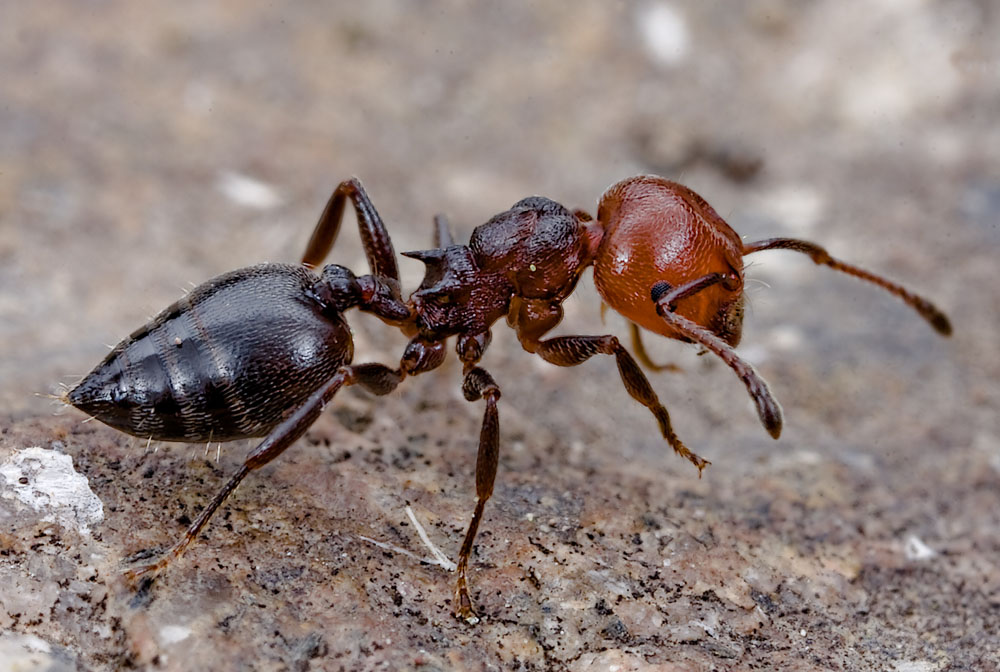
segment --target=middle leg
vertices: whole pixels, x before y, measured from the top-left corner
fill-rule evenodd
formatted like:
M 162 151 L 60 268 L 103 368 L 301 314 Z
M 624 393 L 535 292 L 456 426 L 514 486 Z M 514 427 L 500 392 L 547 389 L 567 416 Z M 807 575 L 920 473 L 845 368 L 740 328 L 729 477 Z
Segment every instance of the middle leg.
M 463 383 L 463 392 L 466 399 L 473 402 L 483 397 L 486 403 L 476 464 L 476 506 L 460 551 L 457 570 L 458 576 L 456 587 L 456 617 L 474 625 L 478 620 L 468 588 L 467 569 L 474 542 L 483 513 L 486 502 L 492 494 L 498 466 L 499 440 L 499 424 L 497 402 L 501 394 L 498 386 L 490 374 L 480 367 L 476 366 L 468 370 Z
M 641 334 L 641 328 L 633 322 L 629 322 L 630 332 L 632 347 L 636 357 L 640 363 L 648 369 L 655 372 L 665 371 L 678 372 L 682 371 L 681 367 L 673 363 L 663 364 L 656 364 L 650 357 L 644 345 Z

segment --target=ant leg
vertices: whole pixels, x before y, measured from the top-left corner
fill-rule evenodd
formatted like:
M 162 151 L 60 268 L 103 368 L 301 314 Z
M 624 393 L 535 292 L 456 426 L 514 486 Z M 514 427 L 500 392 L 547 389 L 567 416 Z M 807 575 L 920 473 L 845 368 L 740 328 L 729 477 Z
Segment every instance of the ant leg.
M 780 436 L 783 421 L 781 407 L 771 392 L 766 382 L 751 365 L 740 357 L 733 348 L 709 330 L 674 312 L 678 292 L 694 282 L 660 294 L 656 284 L 651 292 L 656 305 L 657 313 L 676 330 L 691 340 L 702 345 L 714 353 L 733 369 L 746 386 L 757 408 L 758 414 L 763 424 L 772 437 L 776 439 Z
M 497 401 L 500 397 L 500 390 L 490 373 L 477 366 L 468 370 L 463 383 L 463 392 L 466 399 L 472 402 L 484 397 L 486 403 L 476 464 L 476 506 L 460 551 L 457 569 L 458 575 L 456 587 L 456 617 L 470 624 L 475 624 L 479 620 L 475 612 L 468 587 L 467 574 L 467 567 L 486 502 L 492 494 L 498 463 L 499 441 L 499 426 Z
M 329 253 L 337 237 L 346 199 L 350 198 L 354 207 L 365 252 L 372 275 L 392 285 L 398 293 L 400 279 L 394 249 L 385 226 L 360 181 L 355 177 L 340 183 L 331 196 L 313 232 L 302 258 L 302 263 L 313 268 L 317 267 Z
M 434 216 L 434 233 L 433 244 L 435 248 L 442 249 L 446 248 L 454 244 L 454 240 L 447 218 L 442 213 Z
M 699 469 L 699 475 L 710 462 L 702 458 L 688 449 L 673 430 L 667 410 L 660 402 L 649 381 L 636 362 L 615 336 L 575 336 L 557 337 L 538 342 L 535 351 L 548 362 L 561 366 L 577 366 L 596 354 L 615 355 L 622 382 L 630 395 L 649 409 L 657 419 L 663 436 L 679 456 L 686 458 Z
M 885 278 L 832 257 L 824 248 L 811 242 L 790 238 L 773 238 L 743 245 L 743 256 L 759 251 L 771 249 L 785 249 L 807 254 L 817 265 L 824 265 L 879 286 L 897 296 L 914 309 L 941 335 L 948 336 L 953 332 L 948 317 L 928 300 Z
M 652 371 L 656 372 L 665 371 L 678 372 L 682 370 L 678 365 L 672 363 L 664 364 L 657 364 L 653 362 L 645 348 L 642 340 L 640 327 L 633 322 L 629 322 L 631 341 L 636 357 L 643 366 Z M 602 304 L 602 312 L 605 308 L 606 304 Z
M 417 375 L 438 368 L 444 361 L 447 353 L 446 348 L 446 340 L 430 340 L 417 335 L 407 344 L 400 362 L 400 368 L 406 375 Z
M 173 560 L 181 556 L 188 546 L 198 535 L 214 513 L 248 474 L 273 460 L 303 435 L 319 416 L 325 406 L 334 396 L 340 388 L 346 385 L 360 384 L 373 393 L 381 395 L 391 392 L 402 379 L 402 373 L 380 364 L 363 364 L 343 367 L 287 418 L 278 425 L 247 457 L 239 469 L 201 512 L 187 530 L 181 539 L 155 562 L 127 570 L 126 577 L 133 582 L 144 575 L 155 576 Z

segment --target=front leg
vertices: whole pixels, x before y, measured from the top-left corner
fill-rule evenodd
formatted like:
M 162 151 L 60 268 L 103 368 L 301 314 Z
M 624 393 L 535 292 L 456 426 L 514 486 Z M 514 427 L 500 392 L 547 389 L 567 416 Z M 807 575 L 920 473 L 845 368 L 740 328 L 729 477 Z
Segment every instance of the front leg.
M 661 433 L 677 454 L 691 461 L 699 470 L 699 475 L 709 462 L 688 449 L 673 430 L 668 413 L 635 360 L 614 336 L 568 336 L 541 340 L 541 336 L 553 328 L 561 321 L 563 310 L 558 302 L 535 300 L 525 300 L 515 297 L 511 304 L 507 322 L 516 330 L 519 341 L 527 352 L 539 354 L 546 361 L 561 366 L 577 366 L 596 354 L 615 355 L 622 381 L 630 395 L 649 409 L 654 415 L 661 429 Z
M 688 449 L 673 430 L 667 410 L 661 403 L 645 375 L 632 357 L 615 336 L 574 336 L 558 337 L 540 341 L 534 344 L 535 351 L 545 360 L 559 366 L 577 366 L 597 354 L 615 355 L 622 382 L 631 396 L 645 406 L 652 412 L 660 426 L 661 433 L 678 455 L 687 459 L 699 469 L 699 475 L 710 462 L 702 458 Z

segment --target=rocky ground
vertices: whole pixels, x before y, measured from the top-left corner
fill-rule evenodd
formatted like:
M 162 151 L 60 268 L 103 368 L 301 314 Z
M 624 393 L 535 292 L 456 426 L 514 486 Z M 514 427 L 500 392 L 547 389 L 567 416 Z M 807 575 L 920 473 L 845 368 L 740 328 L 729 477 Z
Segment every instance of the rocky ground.
M 991 2 L 880 0 L 858 7 L 830 0 L 745 2 L 403 3 L 175 3 L 159 6 L 110 1 L 9 3 L 0 10 L 0 56 L 4 65 L 0 133 L 0 669 L 510 670 L 991 670 L 1000 668 L 1000 456 L 997 256 L 1000 251 L 1000 49 L 1000 14 Z M 713 462 L 703 475 L 670 454 L 647 411 L 627 397 L 611 359 L 559 370 L 525 353 L 501 325 L 484 363 L 502 385 L 500 471 L 470 572 L 482 619 L 474 628 L 451 618 L 453 575 L 428 557 L 406 507 L 446 555 L 455 559 L 474 498 L 473 466 L 483 408 L 463 401 L 457 364 L 411 380 L 386 399 L 346 390 L 298 445 L 243 483 L 191 550 L 151 587 L 132 588 L 120 577 L 130 562 L 170 545 L 241 461 L 249 445 L 151 444 L 119 434 L 45 398 L 85 373 L 115 343 L 189 287 L 226 270 L 266 260 L 296 260 L 332 187 L 350 174 L 362 177 L 401 250 L 428 248 L 432 215 L 447 211 L 460 236 L 524 196 L 537 193 L 590 210 L 607 184 L 646 171 L 682 180 L 705 196 L 748 240 L 780 235 L 805 237 L 928 295 L 951 315 L 956 334 L 942 340 L 898 300 L 785 251 L 754 255 L 742 354 L 756 365 L 785 406 L 786 432 L 774 443 L 758 424 L 741 384 L 723 364 L 682 344 L 647 338 L 653 356 L 683 369 L 651 376 L 684 441 Z M 629 333 L 620 317 L 604 317 L 589 275 L 569 303 L 560 333 Z M 395 363 L 405 341 L 375 320 L 356 317 L 357 360 Z M 364 270 L 357 233 L 347 225 L 331 260 Z M 401 263 L 406 287 L 419 285 L 422 265 Z

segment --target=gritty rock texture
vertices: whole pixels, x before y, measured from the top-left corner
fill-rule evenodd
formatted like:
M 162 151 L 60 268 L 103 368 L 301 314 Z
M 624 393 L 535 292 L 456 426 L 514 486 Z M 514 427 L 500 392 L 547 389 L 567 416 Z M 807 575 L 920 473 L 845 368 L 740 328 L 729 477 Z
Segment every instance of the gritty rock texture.
M 0 11 L 0 57 L 5 75 L 0 131 L 0 669 L 299 670 L 991 670 L 1000 668 L 1000 453 L 997 259 L 1000 252 L 1000 13 L 992 2 L 877 0 L 858 7 L 832 0 L 720 2 L 401 3 L 103 2 L 6 3 Z M 48 399 L 94 366 L 115 343 L 194 284 L 241 265 L 296 260 L 333 185 L 350 174 L 362 177 L 401 251 L 428 248 L 433 214 L 447 211 L 459 237 L 524 196 L 538 193 L 591 211 L 606 185 L 644 171 L 679 179 L 699 192 L 748 239 L 797 235 L 923 292 L 950 313 L 956 335 L 942 340 L 899 301 L 785 251 L 753 255 L 742 352 L 770 382 L 786 413 L 785 433 L 775 443 L 758 424 L 743 388 L 727 367 L 689 346 L 647 338 L 652 356 L 683 369 L 650 376 L 685 443 L 713 462 L 703 476 L 668 451 L 647 411 L 627 397 L 611 357 L 562 370 L 525 353 L 502 324 L 483 363 L 501 385 L 501 467 L 470 571 L 482 623 L 472 628 L 452 618 L 453 574 L 433 563 L 405 510 L 409 505 L 434 544 L 454 560 L 474 502 L 473 466 L 483 407 L 463 400 L 455 361 L 383 398 L 345 390 L 298 445 L 244 482 L 188 552 L 152 586 L 129 586 L 121 570 L 171 545 L 241 461 L 250 444 L 154 444 L 126 437 Z M 567 307 L 560 334 L 629 333 L 619 316 L 604 316 L 588 274 Z M 358 361 L 398 362 L 405 340 L 376 320 L 352 314 Z M 365 270 L 356 230 L 349 221 L 330 260 Z M 406 288 L 420 284 L 421 263 L 401 261 Z

